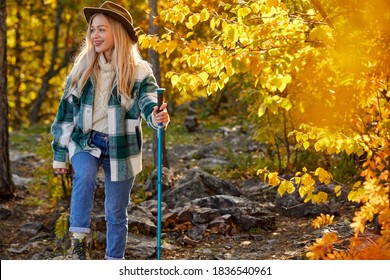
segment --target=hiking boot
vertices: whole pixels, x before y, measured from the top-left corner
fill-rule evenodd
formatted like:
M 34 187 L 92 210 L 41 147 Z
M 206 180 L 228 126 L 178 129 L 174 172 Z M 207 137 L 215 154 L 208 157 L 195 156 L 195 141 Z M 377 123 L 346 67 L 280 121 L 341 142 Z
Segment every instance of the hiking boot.
M 68 252 L 64 259 L 73 260 L 89 260 L 90 258 L 87 245 L 86 237 L 85 237 L 81 239 L 76 238 L 72 238 L 72 246 Z

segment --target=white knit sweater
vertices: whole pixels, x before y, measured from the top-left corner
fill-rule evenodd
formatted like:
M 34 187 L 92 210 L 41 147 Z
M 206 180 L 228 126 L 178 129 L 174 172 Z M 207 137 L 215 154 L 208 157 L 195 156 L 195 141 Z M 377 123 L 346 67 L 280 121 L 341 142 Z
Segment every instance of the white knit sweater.
M 97 80 L 97 85 L 94 98 L 93 115 L 93 120 L 92 129 L 104 133 L 108 134 L 108 101 L 112 86 L 115 75 L 115 70 L 113 66 L 109 63 L 107 63 L 105 58 L 103 54 L 100 54 L 99 59 L 100 74 Z

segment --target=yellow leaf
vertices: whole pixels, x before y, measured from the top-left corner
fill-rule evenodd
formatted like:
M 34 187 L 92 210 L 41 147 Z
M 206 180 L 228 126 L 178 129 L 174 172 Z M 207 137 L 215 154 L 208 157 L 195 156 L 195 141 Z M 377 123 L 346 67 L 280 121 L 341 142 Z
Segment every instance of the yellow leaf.
M 146 36 L 145 34 L 142 34 L 138 36 L 138 41 L 140 45 L 141 45 L 144 40 Z
M 277 190 L 277 191 L 281 197 L 286 192 L 288 192 L 290 194 L 294 192 L 295 190 L 295 188 L 291 181 L 282 181 L 279 186 Z
M 273 172 L 268 174 L 269 183 L 271 186 L 275 186 L 279 185 L 280 181 L 279 177 L 278 179 L 278 174 L 277 172 Z
M 315 181 L 310 174 L 306 173 L 302 176 L 302 184 L 305 186 L 314 186 L 315 182 Z
M 200 20 L 201 22 L 205 21 L 209 19 L 210 15 L 209 11 L 207 9 L 203 9 L 200 14 Z
M 320 167 L 316 169 L 315 174 L 317 176 L 318 176 L 320 182 L 322 183 L 329 184 L 332 178 L 332 176 L 329 172 L 324 169 Z
M 266 4 L 269 6 L 278 7 L 280 3 L 280 0 L 266 0 Z
M 255 2 L 256 3 L 252 3 L 250 7 L 252 8 L 250 9 L 254 12 L 253 13 L 257 14 L 260 10 L 261 9 L 259 4 Z
M 226 64 L 225 66 L 226 72 L 228 76 L 231 76 L 235 74 L 235 71 L 231 64 Z
M 290 195 L 291 194 L 295 191 L 295 188 L 292 182 L 288 182 L 287 191 Z
M 215 18 L 212 18 L 210 21 L 210 26 L 212 30 L 214 30 L 216 25 L 215 24 Z
M 310 145 L 310 143 L 308 141 L 304 141 L 303 146 L 306 151 L 309 147 Z
M 245 17 L 251 13 L 251 9 L 248 7 L 242 7 L 244 8 L 240 8 L 237 13 L 239 20 Z
M 217 83 L 214 81 L 213 81 L 208 85 L 206 90 L 208 95 L 210 95 L 215 92 L 217 91 L 218 87 Z
M 176 41 L 170 41 L 167 43 L 167 47 L 166 56 L 169 57 L 169 56 L 176 48 L 178 44 Z
M 160 54 L 166 51 L 167 49 L 167 41 L 161 41 L 158 43 L 157 52 Z
M 337 185 L 334 190 L 335 193 L 338 198 L 341 194 L 341 186 L 339 185 Z
M 321 146 L 318 140 L 316 143 L 315 141 L 314 147 L 316 151 L 316 152 L 321 151 Z
M 205 83 L 206 85 L 209 76 L 208 73 L 204 72 L 203 72 L 198 75 L 202 80 L 204 85 Z
M 179 82 L 179 76 L 177 75 L 173 75 L 171 78 L 171 82 L 173 87 Z
M 198 14 L 194 14 L 190 16 L 189 19 L 189 23 L 193 26 L 194 26 L 198 23 L 200 19 L 200 15 Z
M 187 28 L 192 30 L 193 29 L 193 25 L 189 22 L 186 22 L 185 24 Z
M 317 192 L 319 193 L 314 195 L 313 194 L 312 203 L 321 203 L 327 200 L 328 196 L 328 194 L 324 192 L 320 191 L 321 192 Z

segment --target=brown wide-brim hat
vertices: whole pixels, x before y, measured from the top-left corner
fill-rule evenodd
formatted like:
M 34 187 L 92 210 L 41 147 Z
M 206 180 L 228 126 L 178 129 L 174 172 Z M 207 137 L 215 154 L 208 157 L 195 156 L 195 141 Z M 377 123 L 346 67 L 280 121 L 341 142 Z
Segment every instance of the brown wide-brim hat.
M 90 19 L 94 14 L 101 13 L 108 15 L 117 20 L 124 26 L 128 33 L 130 37 L 135 43 L 138 41 L 138 37 L 135 32 L 133 25 L 133 19 L 130 13 L 123 7 L 110 1 L 106 1 L 99 7 L 86 7 L 83 9 L 85 17 L 89 24 Z

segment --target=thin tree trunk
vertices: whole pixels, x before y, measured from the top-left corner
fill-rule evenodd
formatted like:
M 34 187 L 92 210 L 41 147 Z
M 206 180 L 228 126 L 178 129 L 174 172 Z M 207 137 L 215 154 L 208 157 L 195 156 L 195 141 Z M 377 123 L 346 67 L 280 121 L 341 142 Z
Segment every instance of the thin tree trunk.
M 0 110 L 2 117 L 0 117 L 0 188 L 0 197 L 11 197 L 14 192 L 14 186 L 12 180 L 10 169 L 9 146 L 8 119 L 8 109 L 7 86 L 7 76 L 6 53 L 7 38 L 6 35 L 6 5 L 5 0 L 0 0 Z
M 150 48 L 148 51 L 149 57 L 149 62 L 151 63 L 154 75 L 159 86 L 161 86 L 161 77 L 160 68 L 159 55 L 154 49 Z M 148 4 L 150 9 L 151 9 L 149 21 L 149 34 L 154 35 L 158 35 L 158 26 L 154 25 L 154 17 L 158 15 L 157 0 L 148 0 Z M 169 164 L 166 147 L 165 142 L 165 131 L 161 134 L 163 135 L 162 139 L 163 155 L 163 160 L 162 164 L 169 169 Z M 153 149 L 154 161 L 156 167 L 157 165 L 157 131 L 153 131 Z
M 21 0 L 17 0 L 16 3 L 17 10 L 16 13 L 16 21 L 14 29 L 15 31 L 15 45 L 14 49 L 15 57 L 15 62 L 13 68 L 13 72 L 10 68 L 8 71 L 11 70 L 15 80 L 14 89 L 12 93 L 11 93 L 14 98 L 15 105 L 11 119 L 9 121 L 11 126 L 15 128 L 20 128 L 22 123 L 22 114 L 23 109 L 21 105 L 21 97 L 22 93 L 20 91 L 20 86 L 22 82 L 21 79 L 21 71 L 23 47 L 21 45 L 21 41 L 20 26 L 22 21 L 21 8 L 23 4 Z
M 57 1 L 56 21 L 55 26 L 55 32 L 53 40 L 53 47 L 51 55 L 51 60 L 50 65 L 48 70 L 43 77 L 41 87 L 38 92 L 37 100 L 36 98 L 30 112 L 29 119 L 31 125 L 37 123 L 40 119 L 40 110 L 43 103 L 46 97 L 47 92 L 50 87 L 49 83 L 51 79 L 57 75 L 60 71 L 62 69 L 67 66 L 70 61 L 70 52 L 66 52 L 60 64 L 55 69 L 56 62 L 58 55 L 59 47 L 58 49 L 58 44 L 60 33 L 60 27 L 62 22 L 62 18 L 61 18 L 64 6 L 61 1 Z

